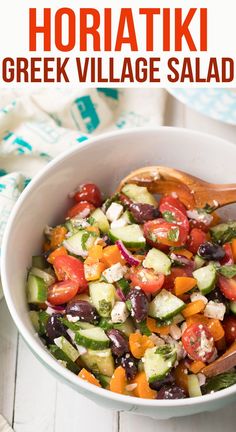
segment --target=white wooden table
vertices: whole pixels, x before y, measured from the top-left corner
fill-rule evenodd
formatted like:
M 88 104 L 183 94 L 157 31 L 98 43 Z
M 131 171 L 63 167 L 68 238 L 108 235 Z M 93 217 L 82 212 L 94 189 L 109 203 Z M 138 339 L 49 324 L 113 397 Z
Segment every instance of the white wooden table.
M 101 408 L 58 381 L 36 360 L 19 336 L 6 307 L 4 300 L 0 304 L 0 411 L 14 428 L 15 432 L 76 432 L 80 431 L 91 432 L 149 432 L 153 431 L 160 432 L 195 432 L 199 431 L 230 432 L 235 431 L 236 417 L 236 406 L 230 406 L 225 409 L 214 414 L 204 414 L 186 418 L 175 419 L 167 421 L 159 421 L 130 414 L 114 412 Z M 169 96 L 167 105 L 165 125 L 181 126 L 214 134 L 236 142 L 236 127 L 226 125 L 207 118 L 187 108 Z

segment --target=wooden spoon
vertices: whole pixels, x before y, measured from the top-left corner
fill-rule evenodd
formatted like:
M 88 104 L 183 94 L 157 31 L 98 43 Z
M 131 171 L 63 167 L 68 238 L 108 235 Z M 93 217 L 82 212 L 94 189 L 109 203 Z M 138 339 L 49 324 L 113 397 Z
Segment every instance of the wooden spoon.
M 120 191 L 125 184 L 133 183 L 142 186 L 146 186 L 151 193 L 155 193 L 170 194 L 174 191 L 179 198 L 185 205 L 188 209 L 199 208 L 204 208 L 207 204 L 215 209 L 236 202 L 236 184 L 214 184 L 206 182 L 198 178 L 184 172 L 164 166 L 154 166 L 150 167 L 145 167 L 132 172 L 122 180 L 117 191 Z
M 227 351 L 220 357 L 216 360 L 210 364 L 204 367 L 201 371 L 206 377 L 211 377 L 228 371 L 234 367 L 236 366 L 236 340 Z

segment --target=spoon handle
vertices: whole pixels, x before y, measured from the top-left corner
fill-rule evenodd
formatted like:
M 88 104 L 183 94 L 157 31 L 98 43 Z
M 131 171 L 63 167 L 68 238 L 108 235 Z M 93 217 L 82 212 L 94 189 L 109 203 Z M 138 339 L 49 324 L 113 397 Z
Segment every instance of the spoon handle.
M 212 363 L 204 367 L 201 372 L 207 377 L 211 377 L 228 371 L 235 366 L 236 366 L 236 342 L 234 342 L 228 350 L 220 357 L 215 361 Z

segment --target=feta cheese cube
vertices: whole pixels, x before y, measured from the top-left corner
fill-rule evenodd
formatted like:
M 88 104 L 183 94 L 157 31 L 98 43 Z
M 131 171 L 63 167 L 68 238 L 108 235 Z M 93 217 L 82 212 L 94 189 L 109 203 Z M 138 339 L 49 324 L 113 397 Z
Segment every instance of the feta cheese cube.
M 176 324 L 172 324 L 170 327 L 170 333 L 171 337 L 175 340 L 179 340 L 180 339 L 182 335 L 182 331 L 181 330 Z
M 190 298 L 192 303 L 193 302 L 196 301 L 201 300 L 206 304 L 208 303 L 208 299 L 203 295 L 199 292 L 196 292 L 192 294 L 191 294 Z
M 123 206 L 121 204 L 114 202 L 109 206 L 109 207 L 106 212 L 106 217 L 107 215 L 108 220 L 112 222 L 115 221 L 120 218 L 121 215 L 123 211 Z
M 209 318 L 212 318 L 217 319 L 222 321 L 224 319 L 224 315 L 226 311 L 226 306 L 222 303 L 218 303 L 213 301 L 209 301 L 205 308 L 204 313 L 205 316 Z
M 111 229 L 124 227 L 125 226 L 127 225 L 127 221 L 123 218 L 122 217 L 112 222 L 111 223 L 110 228 L 111 226 Z
M 127 308 L 126 309 L 126 304 L 123 302 L 116 302 L 111 312 L 111 319 L 113 323 L 121 323 L 125 322 L 129 315 L 129 312 Z
M 104 276 L 108 283 L 112 283 L 122 279 L 127 269 L 124 265 L 123 267 L 120 263 L 118 263 L 111 266 L 111 267 L 105 270 L 102 274 Z

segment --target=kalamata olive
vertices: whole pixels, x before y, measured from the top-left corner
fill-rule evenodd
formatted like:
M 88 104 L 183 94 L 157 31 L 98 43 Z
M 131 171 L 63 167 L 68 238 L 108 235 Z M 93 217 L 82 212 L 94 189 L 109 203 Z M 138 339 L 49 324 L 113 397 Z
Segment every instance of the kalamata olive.
M 170 384 L 172 385 L 164 385 L 159 391 L 157 395 L 156 399 L 181 399 L 186 398 L 186 395 L 183 389 L 179 387 L 175 384 Z
M 138 364 L 137 360 L 130 354 L 128 353 L 123 356 L 117 359 L 117 364 L 121 365 L 125 370 L 127 379 L 130 380 L 134 379 L 138 372 Z
M 198 250 L 198 255 L 200 255 L 203 259 L 210 260 L 217 260 L 217 261 L 225 257 L 225 251 L 220 245 L 209 243 L 211 242 L 206 242 L 202 244 L 201 244 Z
M 158 391 L 164 386 L 168 385 L 172 385 L 174 382 L 174 378 L 173 374 L 169 373 L 166 377 L 161 380 L 157 380 L 151 383 L 150 384 L 150 388 L 154 390 Z
M 209 301 L 213 301 L 219 303 L 226 303 L 226 300 L 224 296 L 221 292 L 219 288 L 217 286 L 215 289 L 208 294 L 207 293 L 207 298 Z
M 111 350 L 114 355 L 118 357 L 120 357 L 124 355 L 125 353 L 129 352 L 128 340 L 125 337 L 120 331 L 115 329 L 110 329 L 112 330 L 108 330 L 106 333 L 111 342 Z
M 60 337 L 61 336 L 68 338 L 67 329 L 62 323 L 60 319 L 61 317 L 62 319 L 62 315 L 58 313 L 53 313 L 49 318 L 46 325 L 46 336 L 52 341 L 56 338 Z
M 126 301 L 128 301 L 129 306 L 130 304 L 131 315 L 137 323 L 139 323 L 143 321 L 147 318 L 148 310 L 148 304 L 149 306 L 148 300 L 144 292 L 140 289 L 134 288 L 128 293 Z
M 70 301 L 67 305 L 66 310 L 66 314 L 78 317 L 80 321 L 84 321 L 89 323 L 93 323 L 97 321 L 99 318 L 99 316 L 96 310 L 89 302 L 82 300 L 75 299 Z
M 136 203 L 131 203 L 129 207 L 129 209 L 133 217 L 137 223 L 141 224 L 147 221 L 155 219 L 161 217 L 161 213 L 160 212 L 157 208 L 152 205 L 148 204 Z

